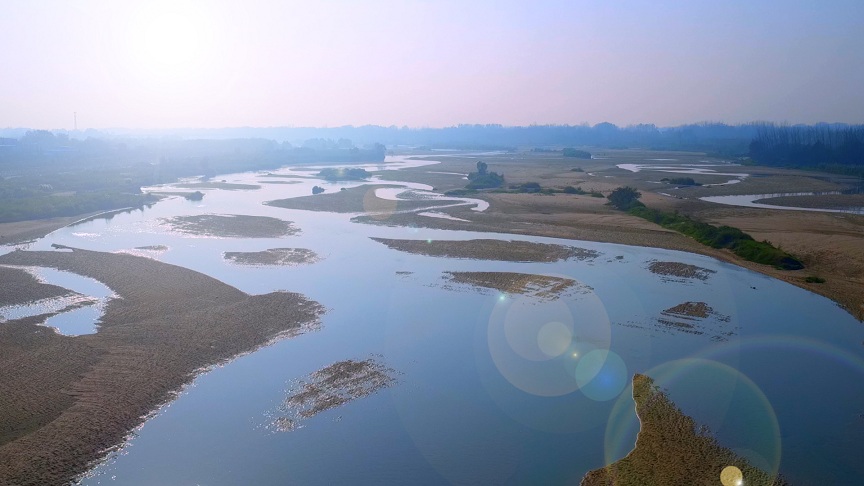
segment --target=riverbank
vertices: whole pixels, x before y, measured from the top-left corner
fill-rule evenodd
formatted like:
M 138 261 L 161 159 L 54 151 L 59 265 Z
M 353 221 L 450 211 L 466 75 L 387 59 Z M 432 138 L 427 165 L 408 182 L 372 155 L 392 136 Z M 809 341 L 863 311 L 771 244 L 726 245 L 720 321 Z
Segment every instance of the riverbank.
M 38 239 L 56 230 L 69 225 L 84 218 L 100 213 L 91 213 L 76 216 L 2 223 L 0 223 L 0 245 L 10 245 Z
M 109 286 L 119 297 L 108 301 L 97 333 L 69 337 L 41 325 L 51 314 L 4 322 L 0 329 L 0 416 L 0 484 L 33 485 L 66 484 L 123 441 L 154 410 L 171 399 L 202 370 L 248 352 L 277 339 L 314 329 L 324 308 L 298 294 L 281 292 L 252 296 L 198 272 L 141 257 L 66 248 L 62 251 L 16 251 L 0 256 L 0 264 L 52 267 L 91 277 Z
M 505 174 L 509 185 L 540 180 L 542 186 L 560 189 L 569 186 L 607 193 L 623 185 L 631 185 L 643 191 L 642 200 L 650 207 L 669 212 L 677 212 L 711 224 L 733 226 L 751 235 L 758 241 L 767 240 L 803 261 L 805 270 L 787 271 L 747 261 L 726 250 L 713 249 L 675 232 L 606 206 L 606 199 L 574 194 L 522 194 L 485 192 L 471 196 L 491 203 L 486 211 L 476 211 L 465 205 L 439 209 L 435 218 L 416 213 L 420 209 L 445 204 L 444 200 L 385 200 L 374 195 L 377 188 L 396 188 L 385 181 L 394 180 L 428 184 L 440 193 L 466 186 L 463 174 L 474 170 L 477 159 L 473 157 L 438 157 L 440 164 L 379 172 L 380 184 L 359 186 L 337 192 L 272 201 L 271 205 L 291 209 L 362 214 L 353 221 L 369 224 L 528 235 L 671 249 L 706 255 L 782 280 L 833 300 L 859 320 L 864 319 L 864 216 L 852 214 L 790 211 L 726 206 L 698 200 L 703 195 L 797 191 L 837 191 L 845 187 L 817 174 L 761 167 L 719 166 L 717 170 L 752 174 L 740 183 L 724 186 L 683 188 L 677 191 L 658 181 L 670 174 L 665 172 L 632 172 L 616 167 L 623 163 L 643 163 L 658 156 L 677 160 L 663 165 L 688 164 L 705 164 L 704 154 L 627 150 L 601 151 L 603 159 L 567 160 L 560 156 L 529 153 L 489 155 L 485 161 Z M 79 217 L 0 224 L 0 245 L 38 238 L 84 217 Z M 826 281 L 818 283 L 807 277 L 817 277 Z M 695 175 L 695 179 L 719 177 Z
M 735 207 L 709 203 L 698 199 L 703 193 L 719 194 L 726 192 L 766 193 L 791 187 L 798 191 L 841 190 L 843 186 L 817 174 L 753 167 L 717 168 L 723 171 L 745 172 L 753 174 L 739 184 L 673 191 L 658 181 L 670 173 L 643 171 L 634 173 L 617 168 L 619 163 L 645 160 L 658 154 L 646 151 L 620 150 L 603 152 L 603 160 L 573 161 L 555 157 L 523 153 L 484 157 L 489 166 L 505 173 L 508 185 L 540 180 L 541 186 L 559 189 L 570 186 L 607 193 L 620 186 L 631 185 L 643 192 L 642 201 L 649 207 L 680 214 L 714 225 L 729 225 L 748 233 L 757 241 L 765 240 L 800 259 L 806 265 L 804 270 L 779 270 L 771 266 L 746 261 L 727 250 L 710 248 L 673 231 L 606 206 L 606 200 L 585 195 L 561 194 L 548 195 L 483 192 L 471 196 L 489 202 L 489 208 L 482 212 L 463 206 L 440 209 L 442 213 L 462 220 L 426 217 L 415 213 L 394 213 L 384 218 L 367 215 L 352 218 L 357 222 L 370 224 L 541 236 L 678 250 L 710 256 L 784 281 L 831 299 L 859 320 L 864 320 L 864 234 L 864 215 Z M 407 168 L 385 177 L 433 185 L 440 192 L 464 187 L 465 182 L 457 173 L 471 170 L 477 158 L 446 157 L 430 171 L 429 167 Z M 706 156 L 699 154 L 669 153 L 679 158 L 674 164 L 704 164 Z M 825 283 L 808 282 L 806 277 L 820 277 Z
M 716 439 L 708 435 L 699 433 L 695 421 L 680 410 L 669 398 L 664 391 L 660 390 L 649 376 L 637 374 L 633 378 L 633 397 L 640 426 L 635 447 L 627 456 L 605 467 L 588 472 L 581 482 L 581 486 L 631 485 L 638 486 L 661 484 L 720 484 L 731 486 L 735 484 L 778 486 L 786 484 L 782 478 L 774 477 L 752 466 L 747 460 L 730 450 L 719 445 Z M 729 482 L 728 477 L 732 471 L 744 482 Z

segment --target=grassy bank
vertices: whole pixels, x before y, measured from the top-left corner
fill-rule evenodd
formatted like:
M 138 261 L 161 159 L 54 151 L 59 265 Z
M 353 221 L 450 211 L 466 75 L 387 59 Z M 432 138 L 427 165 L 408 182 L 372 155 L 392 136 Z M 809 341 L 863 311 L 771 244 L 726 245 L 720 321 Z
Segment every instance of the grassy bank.
M 758 242 L 749 235 L 736 228 L 728 226 L 715 226 L 694 220 L 686 216 L 675 213 L 665 212 L 643 206 L 631 208 L 628 212 L 633 215 L 655 223 L 693 238 L 701 243 L 714 248 L 722 248 L 729 249 L 738 256 L 746 260 L 762 264 L 770 265 L 782 270 L 798 270 L 804 268 L 803 262 L 766 241 Z
M 702 484 L 735 484 L 721 479 L 725 467 L 734 466 L 740 473 L 744 481 L 737 484 L 779 486 L 787 484 L 782 478 L 772 476 L 752 466 L 747 460 L 730 450 L 721 446 L 712 436 L 698 432 L 696 421 L 683 413 L 648 376 L 638 374 L 633 377 L 633 398 L 641 425 L 635 448 L 626 457 L 603 468 L 590 471 L 581 482 L 581 486 L 627 486 Z

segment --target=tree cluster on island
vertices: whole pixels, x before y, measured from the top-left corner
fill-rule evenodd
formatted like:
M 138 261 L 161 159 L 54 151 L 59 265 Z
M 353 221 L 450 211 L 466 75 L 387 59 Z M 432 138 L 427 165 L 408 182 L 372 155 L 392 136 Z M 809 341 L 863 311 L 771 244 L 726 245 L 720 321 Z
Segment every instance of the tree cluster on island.
M 567 157 L 583 159 L 592 159 L 592 154 L 588 152 L 583 150 L 579 150 L 571 147 L 566 147 L 568 148 L 564 148 L 562 152 L 564 157 Z
M 662 178 L 661 181 L 670 184 L 674 185 L 691 186 L 701 186 L 702 184 L 697 182 L 691 177 L 681 177 L 677 178 Z
M 627 211 L 635 207 L 645 206 L 639 200 L 641 193 L 633 187 L 627 186 L 617 188 L 610 193 L 607 197 L 609 204 L 623 211 Z
M 503 174 L 488 171 L 488 165 L 482 161 L 478 161 L 476 165 L 477 171 L 468 174 L 469 184 L 465 187 L 468 189 L 485 189 L 501 187 L 505 181 Z

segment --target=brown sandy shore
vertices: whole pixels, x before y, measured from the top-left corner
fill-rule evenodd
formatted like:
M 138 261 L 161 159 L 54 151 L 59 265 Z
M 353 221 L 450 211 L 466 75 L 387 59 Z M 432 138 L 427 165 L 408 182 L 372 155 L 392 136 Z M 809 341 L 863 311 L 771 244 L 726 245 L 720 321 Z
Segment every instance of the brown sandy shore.
M 16 251 L 0 256 L 0 264 L 46 266 L 74 272 L 102 281 L 121 297 L 108 302 L 98 333 L 69 338 L 40 325 L 49 315 L 5 322 L 0 328 L 0 484 L 32 485 L 65 484 L 118 444 L 153 410 L 168 401 L 201 370 L 262 346 L 281 336 L 292 335 L 314 327 L 323 308 L 298 294 L 281 292 L 251 296 L 210 277 L 191 270 L 141 257 L 76 249 L 72 251 Z M 34 289 L 47 295 L 56 293 L 56 288 Z
M 743 485 L 785 485 L 783 478 L 776 478 L 754 467 L 742 457 L 719 445 L 716 439 L 698 432 L 695 420 L 681 412 L 662 390 L 655 386 L 653 380 L 647 376 L 638 374 L 633 377 L 633 397 L 641 426 L 638 434 L 635 448 L 626 457 L 605 467 L 588 472 L 581 482 L 582 486 L 716 485 L 736 484 L 728 479 L 728 468 L 737 468 L 743 476 Z M 727 474 L 720 482 L 725 469 Z
M 302 248 L 274 248 L 256 252 L 225 252 L 223 255 L 224 259 L 240 265 L 251 266 L 292 266 L 315 263 L 320 260 L 318 254 L 311 250 Z
M 0 282 L 2 282 L 2 293 L 0 293 L 0 306 L 20 305 L 29 303 L 40 300 L 74 294 L 74 292 L 59 286 L 41 283 L 34 277 L 22 269 L 0 266 Z
M 757 203 L 782 206 L 835 209 L 861 208 L 864 207 L 864 194 L 852 194 L 848 195 L 840 194 L 834 194 L 830 195 L 796 196 L 784 196 L 761 199 L 754 201 Z
M 801 259 L 807 267 L 800 271 L 785 271 L 743 260 L 727 250 L 712 249 L 682 235 L 606 206 L 606 200 L 585 195 L 557 194 L 553 195 L 482 192 L 469 197 L 488 200 L 490 208 L 482 213 L 465 207 L 449 208 L 441 211 L 469 222 L 424 217 L 409 213 L 395 214 L 387 218 L 354 217 L 353 221 L 376 224 L 533 235 L 671 249 L 707 255 L 787 282 L 832 299 L 860 321 L 864 318 L 864 215 L 733 207 L 701 201 L 697 197 L 732 194 L 770 194 L 796 192 L 840 191 L 851 188 L 837 175 L 755 166 L 723 166 L 728 160 L 713 158 L 701 153 L 650 151 L 636 149 L 616 150 L 588 148 L 597 158 L 590 160 L 570 160 L 554 154 L 517 153 L 483 156 L 489 168 L 506 174 L 507 185 L 538 181 L 544 188 L 562 189 L 569 186 L 608 193 L 617 187 L 631 185 L 643 193 L 642 201 L 651 208 L 678 212 L 711 224 L 737 227 L 759 241 L 766 240 Z M 632 172 L 617 168 L 619 163 L 656 164 L 655 158 L 669 158 L 662 165 L 715 163 L 717 171 L 751 174 L 740 183 L 722 186 L 703 186 L 676 189 L 659 182 L 662 177 L 670 177 L 668 173 L 652 171 Z M 475 170 L 476 158 L 446 157 L 433 167 L 419 167 L 381 173 L 379 177 L 434 185 L 439 192 L 465 187 L 465 182 L 459 175 L 447 175 L 440 172 L 466 173 Z M 698 182 L 706 184 L 727 182 L 732 176 L 692 175 Z M 825 283 L 806 282 L 808 275 L 825 278 Z M 663 191 L 676 197 L 664 196 Z
M 496 290 L 512 294 L 518 294 L 530 296 L 542 300 L 554 300 L 562 296 L 568 291 L 578 291 L 583 289 L 572 279 L 544 275 L 509 272 L 445 272 L 444 278 L 451 282 Z
M 422 209 L 449 204 L 457 203 L 460 201 L 443 199 L 429 200 L 387 200 L 379 198 L 375 195 L 375 190 L 379 188 L 394 188 L 402 186 L 382 184 L 369 184 L 345 189 L 338 192 L 269 201 L 265 204 L 282 208 L 343 213 L 373 213 L 372 218 L 380 218 L 382 213 L 386 215 L 401 211 Z
M 0 223 L 0 245 L 14 244 L 37 239 L 42 237 L 56 230 L 69 225 L 82 219 L 88 216 L 88 214 L 75 216 L 5 223 Z
M 520 241 L 510 241 L 487 239 L 461 240 L 437 240 L 433 241 L 419 240 L 389 239 L 372 237 L 371 239 L 399 251 L 430 256 L 471 259 L 481 259 L 520 262 L 553 262 L 570 259 L 585 260 L 593 259 L 600 255 L 598 251 L 569 246 Z
M 280 408 L 283 414 L 273 420 L 272 425 L 278 431 L 290 431 L 296 429 L 301 421 L 331 409 L 342 406 L 350 402 L 373 394 L 384 388 L 392 386 L 396 381 L 395 376 L 397 372 L 373 358 L 362 360 L 347 360 L 336 362 L 313 373 L 295 386 Z

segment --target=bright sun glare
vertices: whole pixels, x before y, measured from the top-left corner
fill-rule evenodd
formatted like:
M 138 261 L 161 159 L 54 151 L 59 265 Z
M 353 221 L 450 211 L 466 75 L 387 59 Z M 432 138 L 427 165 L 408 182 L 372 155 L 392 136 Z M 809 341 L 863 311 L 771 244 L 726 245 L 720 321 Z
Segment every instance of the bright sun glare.
M 171 82 L 181 82 L 188 81 L 197 75 L 208 53 L 209 27 L 200 14 L 193 9 L 165 6 L 165 8 L 155 8 L 139 16 L 134 35 L 134 62 L 138 70 L 148 77 Z

